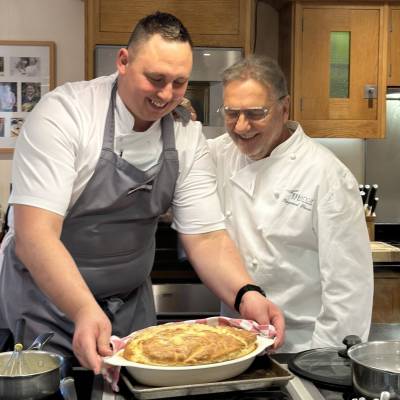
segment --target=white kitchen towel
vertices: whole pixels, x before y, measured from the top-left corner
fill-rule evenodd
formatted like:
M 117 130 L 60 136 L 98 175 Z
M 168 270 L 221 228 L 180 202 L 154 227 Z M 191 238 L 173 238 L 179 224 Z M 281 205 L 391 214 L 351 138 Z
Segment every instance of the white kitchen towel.
M 231 326 L 244 329 L 273 339 L 276 335 L 276 331 L 273 325 L 261 325 L 254 321 L 242 319 L 236 319 L 225 317 L 210 317 L 212 318 L 199 319 L 195 320 L 179 321 L 186 323 L 200 323 L 212 326 Z M 120 372 L 120 367 L 117 367 L 104 364 L 102 372 L 104 379 L 110 383 L 114 391 L 119 392 L 118 383 Z M 142 330 L 138 330 L 123 338 L 120 338 L 116 336 L 112 336 L 110 339 L 111 344 L 114 354 L 124 348 L 129 339 L 131 338 Z

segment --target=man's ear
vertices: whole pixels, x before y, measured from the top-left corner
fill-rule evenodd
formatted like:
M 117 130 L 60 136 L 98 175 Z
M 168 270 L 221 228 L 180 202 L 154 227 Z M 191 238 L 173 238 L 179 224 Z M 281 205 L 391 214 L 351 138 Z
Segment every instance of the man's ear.
M 128 55 L 129 57 L 128 49 L 124 48 L 121 48 L 118 53 L 116 62 L 117 66 L 118 72 L 123 75 L 126 71 L 126 66 L 128 63 Z
M 284 115 L 285 115 L 287 119 L 289 119 L 290 111 L 290 95 L 288 95 L 282 100 L 283 106 Z

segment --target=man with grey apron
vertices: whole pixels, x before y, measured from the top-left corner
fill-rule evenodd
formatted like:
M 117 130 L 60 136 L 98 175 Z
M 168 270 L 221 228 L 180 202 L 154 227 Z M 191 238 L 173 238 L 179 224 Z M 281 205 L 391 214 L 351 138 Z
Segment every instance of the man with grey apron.
M 64 220 L 61 239 L 65 246 L 72 255 L 91 291 L 112 322 L 114 335 L 123 336 L 133 331 L 156 323 L 155 310 L 149 275 L 153 264 L 155 247 L 155 232 L 159 215 L 167 211 L 172 199 L 178 174 L 178 159 L 176 151 L 172 116 L 167 114 L 162 120 L 163 150 L 159 162 L 147 171 L 141 171 L 114 153 L 114 134 L 115 130 L 114 111 L 117 83 L 113 88 L 104 131 L 103 147 L 95 171 L 86 187 Z M 26 319 L 27 343 L 33 340 L 35 336 L 48 330 L 48 320 L 52 321 L 52 330 L 57 333 L 46 348 L 69 354 L 72 350 L 70 339 L 73 333 L 73 325 L 37 288 L 31 276 L 15 254 L 15 245 L 13 241 L 5 248 L 1 290 L 7 302 L 2 304 L 9 326 L 15 326 L 17 318 L 22 316 Z M 181 111 L 180 116 L 187 121 L 188 115 Z M 17 289 L 19 295 L 16 299 L 13 295 Z
M 119 50 L 116 62 L 118 73 L 86 82 L 67 83 L 42 98 L 24 125 L 14 157 L 13 190 L 10 199 L 14 212 L 14 225 L 7 234 L 0 259 L 0 326 L 13 330 L 17 317 L 26 319 L 26 343 L 30 342 L 38 334 L 51 329 L 57 333 L 48 348 L 66 354 L 73 352 L 83 366 L 100 373 L 103 357 L 111 354 L 109 342 L 111 333 L 124 336 L 136 330 L 156 323 L 150 278 L 155 248 L 155 233 L 159 216 L 172 205 L 174 210 L 174 223 L 190 261 L 205 284 L 227 304 L 239 310 L 244 318 L 253 319 L 260 323 L 273 323 L 277 328 L 277 347 L 283 340 L 284 321 L 281 311 L 261 294 L 248 274 L 232 241 L 227 234 L 216 191 L 215 175 L 199 123 L 174 122 L 170 114 L 181 101 L 186 89 L 192 66 L 192 44 L 186 28 L 172 15 L 158 12 L 140 20 L 132 35 L 127 47 Z M 129 144 L 123 158 L 114 148 L 114 138 L 121 139 L 126 135 Z M 151 154 L 145 167 L 137 160 L 146 153 Z M 141 148 L 135 149 L 135 140 L 140 140 Z

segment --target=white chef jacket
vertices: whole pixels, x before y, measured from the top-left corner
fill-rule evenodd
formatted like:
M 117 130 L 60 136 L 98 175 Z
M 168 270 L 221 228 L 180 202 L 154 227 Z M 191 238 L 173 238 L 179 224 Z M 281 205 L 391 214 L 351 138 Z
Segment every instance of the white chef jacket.
M 30 114 L 24 124 L 18 141 L 13 163 L 12 175 L 13 189 L 9 200 L 10 204 L 22 204 L 42 208 L 65 216 L 85 187 L 94 172 L 102 147 L 105 120 L 110 100 L 112 86 L 117 74 L 88 81 L 68 83 L 45 95 Z M 179 172 L 172 205 L 174 219 L 173 227 L 181 233 L 195 234 L 224 229 L 224 217 L 220 210 L 214 171 L 200 123 L 191 121 L 186 125 L 179 121 L 174 122 L 176 147 L 179 159 Z M 117 94 L 115 116 L 115 152 L 122 153 L 122 157 L 144 171 L 157 162 L 162 149 L 160 121 L 154 122 L 146 132 L 133 132 L 134 119 Z M 10 235 L 14 232 L 11 225 Z
M 294 132 L 290 138 L 274 149 L 269 157 L 256 161 L 251 160 L 240 152 L 227 134 L 208 141 L 217 171 L 218 190 L 226 220 L 227 229 L 239 248 L 249 272 L 256 282 L 265 290 L 268 297 L 284 311 L 286 322 L 286 343 L 279 351 L 296 352 L 318 347 L 339 346 L 346 335 L 356 334 L 366 341 L 370 328 L 373 292 L 373 269 L 371 252 L 363 208 L 356 180 L 347 168 L 327 149 L 306 136 L 298 123 L 290 121 L 287 126 Z M 232 311 L 222 304 L 222 314 L 233 316 Z

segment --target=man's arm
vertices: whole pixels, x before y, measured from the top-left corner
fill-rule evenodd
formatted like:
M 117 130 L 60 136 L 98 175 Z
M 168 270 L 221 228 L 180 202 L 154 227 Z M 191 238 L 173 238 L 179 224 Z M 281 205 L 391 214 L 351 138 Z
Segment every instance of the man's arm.
M 203 234 L 180 234 L 180 238 L 188 258 L 195 269 L 200 278 L 220 299 L 233 308 L 236 295 L 239 289 L 246 284 L 254 282 L 247 272 L 236 247 L 225 230 L 221 230 Z M 244 318 L 254 320 L 261 324 L 271 324 L 275 326 L 277 333 L 274 349 L 282 345 L 284 340 L 284 318 L 282 313 L 276 305 L 271 302 L 259 293 L 254 291 L 249 291 L 244 294 L 241 301 L 239 311 Z
M 366 225 L 364 211 L 361 203 L 357 181 L 349 174 L 338 179 L 327 179 L 331 188 L 321 200 L 318 205 L 318 223 L 317 227 L 319 246 L 319 258 L 322 293 L 322 307 L 321 312 L 316 321 L 312 342 L 312 347 L 323 347 L 336 345 L 342 341 L 345 336 L 352 334 L 360 336 L 363 341 L 367 340 L 371 322 L 373 291 L 373 269 L 371 251 Z
M 39 208 L 22 205 L 14 205 L 16 254 L 28 269 L 39 288 L 49 297 L 51 301 L 75 323 L 75 329 L 73 341 L 73 350 L 82 365 L 94 370 L 95 373 L 99 373 L 101 366 L 101 356 L 110 355 L 109 340 L 111 333 L 111 323 L 97 303 L 82 277 L 73 259 L 60 240 L 63 219 L 60 215 Z

